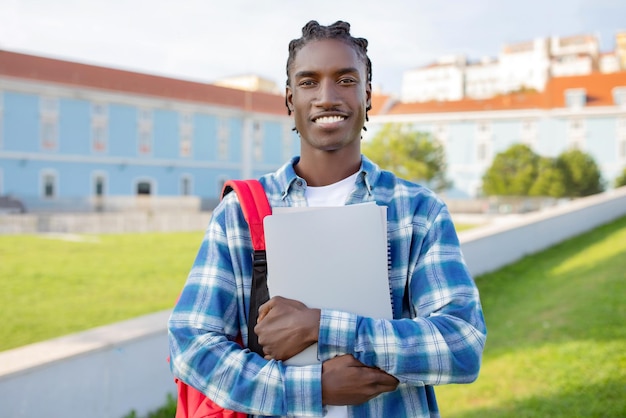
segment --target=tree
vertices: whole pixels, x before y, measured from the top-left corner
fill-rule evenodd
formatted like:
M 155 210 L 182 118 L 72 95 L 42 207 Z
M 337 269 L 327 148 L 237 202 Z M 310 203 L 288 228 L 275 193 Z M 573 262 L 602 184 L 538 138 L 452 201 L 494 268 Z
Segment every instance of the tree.
M 603 182 L 600 171 L 593 157 L 577 149 L 571 149 L 559 155 L 556 163 L 565 176 L 566 196 L 571 197 L 581 197 L 599 193 L 604 190 Z
M 528 196 L 531 189 L 536 180 L 538 172 L 540 157 L 531 150 L 527 145 L 521 144 L 514 144 L 506 150 L 496 155 L 492 164 L 483 177 L 483 192 L 487 195 L 512 196 Z
M 538 173 L 537 177 L 529 191 L 529 196 L 547 196 L 557 198 L 564 197 L 566 193 L 565 176 L 562 170 L 560 170 L 556 163 L 556 158 L 540 157 L 538 168 Z
M 621 173 L 615 180 L 615 185 L 616 189 L 618 187 L 626 186 L 626 168 L 625 166 Z
M 445 150 L 442 144 L 435 140 L 427 133 L 412 130 L 409 126 L 398 124 L 385 124 L 381 129 L 370 141 L 364 142 L 362 147 L 363 153 L 382 168 L 394 172 L 399 176 L 413 181 L 425 183 L 434 190 L 439 192 L 451 187 L 451 182 L 446 179 L 446 169 Z

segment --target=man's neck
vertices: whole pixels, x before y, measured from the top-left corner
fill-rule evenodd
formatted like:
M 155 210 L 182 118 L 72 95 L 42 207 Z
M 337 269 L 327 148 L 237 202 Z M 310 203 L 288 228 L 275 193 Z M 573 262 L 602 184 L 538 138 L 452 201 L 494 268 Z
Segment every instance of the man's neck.
M 361 165 L 360 149 L 358 153 L 351 152 L 349 154 L 340 150 L 331 152 L 315 150 L 308 153 L 303 152 L 296 166 L 294 167 L 296 172 L 300 177 L 304 178 L 309 186 L 317 187 L 330 185 L 342 180 L 357 172 Z

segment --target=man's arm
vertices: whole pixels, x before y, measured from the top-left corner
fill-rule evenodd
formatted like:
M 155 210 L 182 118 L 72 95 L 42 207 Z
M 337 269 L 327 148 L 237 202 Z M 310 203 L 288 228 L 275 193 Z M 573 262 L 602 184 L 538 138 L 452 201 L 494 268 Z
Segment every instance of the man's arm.
M 468 271 L 462 256 L 458 239 L 448 212 L 444 205 L 431 202 L 430 206 L 420 212 L 434 214 L 425 221 L 422 217 L 409 228 L 401 229 L 390 236 L 395 253 L 392 257 L 407 257 L 407 275 L 413 318 L 409 318 L 408 312 L 403 313 L 404 319 L 384 320 L 362 317 L 345 312 L 321 310 L 318 352 L 322 360 L 349 353 L 366 365 L 378 367 L 399 379 L 401 383 L 432 385 L 450 383 L 469 383 L 477 378 L 486 336 L 486 330 L 477 288 Z M 407 247 L 398 247 L 401 242 L 408 242 Z M 394 260 L 396 267 L 403 260 Z
M 382 320 L 362 317 L 342 311 L 309 309 L 299 302 L 276 297 L 260 308 L 260 317 L 269 319 L 259 324 L 257 334 L 269 358 L 286 359 L 315 342 L 319 343 L 318 352 L 323 362 L 350 353 L 363 364 L 379 368 L 408 384 L 423 384 L 462 383 L 474 380 L 478 373 L 486 332 L 477 290 L 462 259 L 457 236 L 446 209 L 442 208 L 429 229 L 421 235 L 422 239 L 412 239 L 410 255 L 413 261 L 406 270 L 410 280 L 411 303 L 417 315 L 414 319 Z
M 266 359 L 286 360 L 297 354 L 317 341 L 319 331 L 320 309 L 310 309 L 300 302 L 280 297 L 274 297 L 259 308 L 259 316 L 255 330 L 266 355 Z M 382 393 L 395 390 L 398 384 L 398 380 L 389 374 L 377 368 L 367 366 L 348 354 L 325 361 L 322 365 L 322 402 L 326 405 L 354 405 L 363 403 Z
M 248 232 L 247 226 L 239 211 L 231 209 L 235 201 L 231 193 L 216 209 L 181 296 L 173 311 L 168 324 L 171 369 L 174 375 L 205 394 L 220 406 L 248 413 L 267 415 L 322 415 L 321 365 L 301 367 L 289 367 L 275 360 L 266 360 L 233 342 L 241 331 L 246 339 L 245 313 L 248 305 L 247 296 L 252 268 L 250 241 L 243 238 Z

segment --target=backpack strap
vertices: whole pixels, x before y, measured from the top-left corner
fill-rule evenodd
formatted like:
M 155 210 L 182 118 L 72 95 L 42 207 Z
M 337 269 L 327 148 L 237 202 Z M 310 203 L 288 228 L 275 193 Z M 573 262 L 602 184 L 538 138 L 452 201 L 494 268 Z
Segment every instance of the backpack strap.
M 253 269 L 250 298 L 250 308 L 248 314 L 248 348 L 264 357 L 263 349 L 258 342 L 258 338 L 254 331 L 257 321 L 259 307 L 269 299 L 269 292 L 267 286 L 267 266 L 264 235 L 263 220 L 266 216 L 271 214 L 271 208 L 262 185 L 256 180 L 229 180 L 224 185 L 222 192 L 222 198 L 231 191 L 234 190 L 238 196 L 244 217 L 249 227 L 254 251 L 252 255 Z

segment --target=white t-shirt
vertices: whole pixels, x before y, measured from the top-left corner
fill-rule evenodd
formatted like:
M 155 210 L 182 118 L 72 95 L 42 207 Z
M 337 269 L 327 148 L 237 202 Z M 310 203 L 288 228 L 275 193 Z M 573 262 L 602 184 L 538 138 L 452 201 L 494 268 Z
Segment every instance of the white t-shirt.
M 345 205 L 346 201 L 354 189 L 355 184 L 358 174 L 358 172 L 340 181 L 330 185 L 318 187 L 306 186 L 305 195 L 309 207 L 336 206 L 341 206 Z M 324 418 L 348 418 L 347 406 L 327 406 L 327 412 Z

